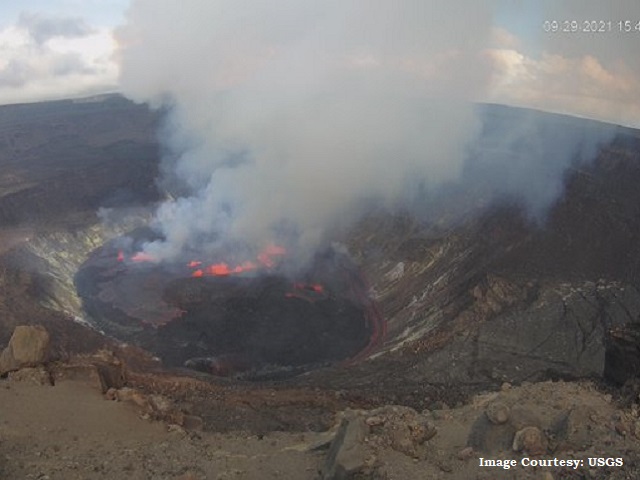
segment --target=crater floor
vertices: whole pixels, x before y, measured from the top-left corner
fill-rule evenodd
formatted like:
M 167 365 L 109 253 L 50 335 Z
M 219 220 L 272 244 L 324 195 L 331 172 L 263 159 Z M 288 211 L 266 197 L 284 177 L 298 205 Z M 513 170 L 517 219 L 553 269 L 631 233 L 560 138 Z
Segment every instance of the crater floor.
M 167 366 L 185 366 L 221 376 L 242 375 L 246 378 L 282 377 L 354 358 L 374 341 L 382 320 L 375 313 L 354 266 L 345 258 L 333 254 L 318 258 L 308 272 L 293 279 L 272 268 L 235 275 L 194 276 L 186 264 L 171 265 L 125 261 L 112 242 L 95 251 L 81 267 L 75 277 L 75 282 L 85 310 L 99 328 L 121 340 L 139 345 L 159 356 Z

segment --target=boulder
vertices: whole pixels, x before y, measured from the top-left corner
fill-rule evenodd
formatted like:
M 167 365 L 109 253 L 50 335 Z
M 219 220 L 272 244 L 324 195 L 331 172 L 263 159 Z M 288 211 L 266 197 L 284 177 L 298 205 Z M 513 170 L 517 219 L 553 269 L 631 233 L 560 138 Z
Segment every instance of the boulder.
M 542 428 L 543 424 L 540 418 L 526 406 L 516 404 L 509 408 L 501 400 L 494 400 L 487 407 L 484 413 L 478 417 L 471 427 L 468 439 L 468 446 L 479 452 L 493 454 L 510 449 L 514 443 L 514 436 L 520 431 L 529 427 L 535 427 L 537 431 Z
M 13 381 L 33 383 L 39 385 L 48 385 L 50 386 L 54 384 L 51 374 L 45 367 L 41 366 L 37 367 L 28 367 L 8 373 L 8 378 Z
M 518 431 L 515 435 L 512 447 L 515 452 L 525 452 L 530 455 L 535 456 L 547 453 L 548 443 L 547 439 L 541 430 L 536 427 L 530 426 Z
M 0 375 L 26 367 L 34 367 L 45 363 L 48 359 L 50 339 L 49 334 L 45 328 L 41 326 L 17 326 L 14 331 L 8 345 L 0 355 Z
M 493 424 L 498 425 L 506 423 L 509 419 L 510 412 L 508 407 L 501 402 L 495 401 L 488 405 L 485 412 L 489 421 Z
M 95 367 L 97 371 L 101 392 L 106 393 L 111 388 L 119 389 L 125 387 L 127 380 L 127 374 L 123 363 L 113 364 L 115 363 L 95 363 Z
M 460 460 L 465 461 L 470 459 L 476 455 L 476 454 L 475 450 L 471 447 L 466 447 L 458 452 L 457 457 Z
M 153 394 L 148 396 L 149 403 L 154 411 L 159 415 L 166 415 L 170 413 L 174 408 L 173 402 L 168 398 L 162 395 L 157 394 Z
M 438 431 L 428 418 L 409 407 L 396 405 L 387 405 L 373 410 L 348 410 L 341 414 L 341 422 L 335 431 L 323 470 L 323 480 L 338 480 L 356 478 L 369 478 L 377 472 L 377 460 L 382 452 L 393 450 L 416 460 L 424 459 L 428 447 L 427 442 L 437 435 Z M 327 441 L 314 442 L 314 449 L 326 445 Z
M 125 363 L 119 359 L 111 352 L 102 350 L 88 356 L 79 356 L 74 358 L 71 363 L 62 365 L 56 365 L 54 371 L 55 381 L 70 380 L 86 382 L 91 384 L 105 394 L 111 389 L 120 389 L 126 386 L 127 382 L 127 369 Z
M 352 412 L 347 412 L 340 425 L 331 446 L 323 469 L 322 476 L 322 480 L 345 480 L 365 470 L 368 466 L 368 460 L 370 453 L 366 447 L 365 443 L 365 439 L 369 432 L 369 428 L 362 417 Z
M 117 390 L 117 400 L 123 402 L 128 402 L 133 404 L 140 408 L 147 413 L 151 413 L 153 410 L 146 395 L 135 389 L 127 387 Z
M 467 441 L 467 446 L 473 448 L 474 451 L 486 454 L 495 454 L 498 452 L 508 450 L 512 446 L 514 435 L 517 430 L 510 422 L 497 425 L 491 422 L 486 414 L 481 414 L 476 420 L 471 427 Z
M 557 442 L 556 451 L 575 451 L 586 450 L 594 445 L 597 437 L 594 435 L 597 425 L 594 419 L 597 419 L 597 412 L 592 406 L 578 405 L 567 412 L 563 413 L 553 426 L 552 430 Z

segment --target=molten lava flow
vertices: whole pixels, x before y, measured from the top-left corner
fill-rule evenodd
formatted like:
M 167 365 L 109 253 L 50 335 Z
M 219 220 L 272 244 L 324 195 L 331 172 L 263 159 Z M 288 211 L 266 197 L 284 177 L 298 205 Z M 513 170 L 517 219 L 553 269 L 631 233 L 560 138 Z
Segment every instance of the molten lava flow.
M 156 258 L 144 252 L 139 252 L 135 254 L 131 257 L 132 261 L 137 263 L 146 262 L 155 262 Z
M 226 276 L 232 273 L 231 271 L 226 263 L 220 263 L 218 264 L 214 264 L 207 267 L 203 272 L 216 276 Z
M 201 268 L 203 262 L 195 260 L 190 261 L 187 265 L 190 268 L 198 268 L 191 275 L 192 277 L 215 276 L 227 276 L 233 274 L 239 274 L 255 270 L 261 267 L 272 268 L 277 264 L 275 257 L 286 255 L 286 249 L 280 246 L 270 245 L 257 255 L 258 264 L 251 261 L 246 261 L 238 265 L 232 267 L 227 263 L 223 262 L 206 266 Z
M 137 263 L 146 262 L 156 262 L 156 258 L 146 253 L 142 252 L 138 252 L 130 257 L 130 260 Z M 118 250 L 117 257 L 117 262 L 125 262 L 126 258 L 123 250 Z
M 198 260 L 192 260 L 185 265 L 189 268 L 195 269 L 191 274 L 192 277 L 216 276 L 228 276 L 234 274 L 239 274 L 256 270 L 259 268 L 273 268 L 277 263 L 277 258 L 286 254 L 286 248 L 275 245 L 269 245 L 257 255 L 257 262 L 249 261 L 245 261 L 232 267 L 228 263 L 224 262 L 203 266 L 203 262 Z M 158 260 L 151 255 L 144 252 L 138 252 L 130 257 L 131 261 L 136 263 L 149 262 L 155 262 Z M 123 251 L 119 250 L 117 256 L 117 262 L 125 262 L 125 255 Z

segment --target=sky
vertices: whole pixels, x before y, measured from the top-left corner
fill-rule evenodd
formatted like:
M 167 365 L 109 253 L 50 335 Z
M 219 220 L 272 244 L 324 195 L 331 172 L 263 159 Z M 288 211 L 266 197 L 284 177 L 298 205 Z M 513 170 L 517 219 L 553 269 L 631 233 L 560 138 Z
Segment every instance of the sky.
M 635 0 L 614 0 L 607 2 L 596 0 L 506 0 L 485 3 L 492 5 L 490 24 L 491 34 L 478 49 L 478 59 L 487 67 L 490 80 L 474 93 L 472 100 L 518 105 L 600 119 L 625 125 L 640 126 L 640 3 Z M 88 95 L 121 90 L 120 46 L 113 32 L 127 21 L 127 11 L 131 2 L 140 4 L 140 0 L 0 0 L 0 105 Z M 560 31 L 564 20 L 576 20 L 581 30 L 585 20 L 607 21 L 605 32 L 544 32 L 544 21 L 559 21 Z M 443 43 L 440 52 L 431 51 L 432 58 L 403 68 L 417 68 L 426 77 L 433 68 L 447 68 L 446 61 L 454 52 Z M 457 14 L 471 28 L 478 20 L 461 8 Z M 629 21 L 632 31 L 621 33 L 619 21 Z M 438 10 L 444 3 L 440 0 L 424 3 Z M 363 55 L 359 62 L 376 61 Z
M 117 45 L 113 35 L 114 28 L 123 22 L 128 0 L 0 0 L 0 104 L 8 104 L 74 97 L 117 91 L 119 70 L 113 55 Z

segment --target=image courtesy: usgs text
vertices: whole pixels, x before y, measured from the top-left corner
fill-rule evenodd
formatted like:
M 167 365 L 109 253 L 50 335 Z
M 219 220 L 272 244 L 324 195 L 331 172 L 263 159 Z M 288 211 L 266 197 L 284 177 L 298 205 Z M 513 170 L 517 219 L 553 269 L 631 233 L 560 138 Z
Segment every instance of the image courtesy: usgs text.
M 511 459 L 487 458 L 479 457 L 477 466 L 487 468 L 495 468 L 507 470 L 519 468 L 558 468 L 563 467 L 576 470 L 581 467 L 595 468 L 600 467 L 622 467 L 624 464 L 624 458 L 618 458 L 590 457 L 581 459 L 559 458 L 537 458 L 523 457 L 521 460 Z

